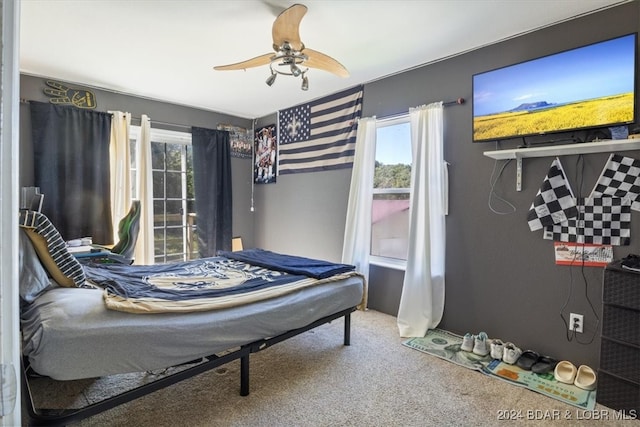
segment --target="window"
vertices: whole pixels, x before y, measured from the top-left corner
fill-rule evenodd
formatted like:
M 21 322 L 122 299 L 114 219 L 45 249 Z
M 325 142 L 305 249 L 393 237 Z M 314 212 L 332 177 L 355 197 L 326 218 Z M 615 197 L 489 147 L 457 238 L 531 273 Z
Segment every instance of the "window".
M 397 118 L 377 121 L 376 146 L 372 209 L 371 246 L 371 263 L 377 263 L 402 265 L 407 260 L 412 158 L 409 115 Z
M 156 263 L 183 261 L 198 257 L 196 230 L 195 200 L 193 170 L 193 159 L 190 133 L 161 130 L 151 128 L 151 155 L 153 187 L 154 233 L 154 258 Z M 140 128 L 132 125 L 130 138 L 132 182 L 133 187 L 132 196 L 137 199 L 136 188 L 137 177 L 136 162 L 136 142 Z

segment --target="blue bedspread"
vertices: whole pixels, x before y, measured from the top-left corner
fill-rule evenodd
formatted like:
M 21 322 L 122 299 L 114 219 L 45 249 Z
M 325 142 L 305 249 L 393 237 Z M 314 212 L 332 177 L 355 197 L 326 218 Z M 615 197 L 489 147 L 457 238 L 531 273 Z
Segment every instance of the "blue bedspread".
M 334 263 L 326 261 L 277 253 L 261 249 L 249 249 L 243 251 L 233 252 L 219 251 L 218 254 L 225 257 L 250 263 L 250 264 L 284 272 L 291 274 L 302 275 L 319 279 L 323 279 L 338 274 L 344 273 L 355 270 L 355 266 L 351 265 Z
M 94 264 L 85 266 L 85 274 L 89 280 L 107 290 L 107 292 L 125 298 L 156 298 L 168 300 L 184 300 L 219 297 L 245 293 L 265 288 L 289 283 L 305 279 L 303 275 L 293 275 L 267 269 L 223 257 L 212 257 L 185 262 L 151 265 Z
M 91 264 L 84 266 L 87 279 L 105 290 L 105 302 L 108 308 L 131 312 L 199 311 L 234 306 L 277 296 L 303 288 L 357 274 L 353 266 L 299 257 L 288 256 L 257 249 L 238 252 L 222 252 L 220 256 L 183 262 L 153 265 Z

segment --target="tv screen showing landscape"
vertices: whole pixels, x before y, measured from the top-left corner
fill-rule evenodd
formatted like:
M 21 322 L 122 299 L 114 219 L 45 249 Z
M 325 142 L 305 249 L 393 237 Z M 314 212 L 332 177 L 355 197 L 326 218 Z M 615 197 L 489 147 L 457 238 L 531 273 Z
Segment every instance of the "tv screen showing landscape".
M 479 142 L 633 123 L 635 118 L 636 33 L 479 74 L 473 75 L 473 142 Z

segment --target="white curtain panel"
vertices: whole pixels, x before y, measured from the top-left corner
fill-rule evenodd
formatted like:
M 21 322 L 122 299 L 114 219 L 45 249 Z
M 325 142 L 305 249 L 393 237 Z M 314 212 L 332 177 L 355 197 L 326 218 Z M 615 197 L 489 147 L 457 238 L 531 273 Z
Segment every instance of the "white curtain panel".
M 114 224 L 113 228 L 114 240 L 114 244 L 118 242 L 118 226 L 120 219 L 127 214 L 131 204 L 131 185 L 129 137 L 131 118 L 131 113 L 116 111 L 111 111 L 112 117 L 109 152 L 110 158 L 111 213 Z
M 138 180 L 137 181 L 137 194 L 141 204 L 141 211 L 139 235 L 134 253 L 134 263 L 141 265 L 149 265 L 154 264 L 153 208 L 153 179 L 152 174 L 151 151 L 150 120 L 148 116 L 143 114 L 141 118 L 140 133 L 136 144 Z
M 359 119 L 358 124 L 348 204 L 343 247 L 342 262 L 356 266 L 356 270 L 365 276 L 365 284 L 368 283 L 369 269 L 369 261 L 371 234 L 371 216 L 373 189 L 374 168 L 372 166 L 375 162 L 376 126 L 376 117 Z M 366 284 L 365 286 L 365 308 L 366 304 Z
M 445 277 L 445 224 L 447 183 L 445 162 L 443 158 L 443 103 L 440 102 L 410 109 L 410 119 L 413 163 L 411 177 L 412 182 L 411 195 L 408 256 L 397 321 L 401 337 L 423 337 L 429 328 L 434 328 L 441 322 L 444 306 Z

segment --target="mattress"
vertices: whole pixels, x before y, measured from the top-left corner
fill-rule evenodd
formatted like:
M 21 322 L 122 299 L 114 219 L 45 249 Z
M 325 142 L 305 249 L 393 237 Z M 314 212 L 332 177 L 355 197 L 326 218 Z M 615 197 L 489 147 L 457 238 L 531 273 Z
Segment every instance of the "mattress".
M 353 276 L 339 281 L 323 283 L 274 298 L 237 307 L 192 313 L 170 313 L 134 314 L 107 309 L 103 300 L 103 289 L 54 288 L 41 293 L 34 302 L 25 307 L 21 316 L 23 351 L 34 371 L 57 380 L 70 380 L 160 369 L 191 361 L 302 327 L 331 314 L 356 306 L 363 301 L 363 277 Z

